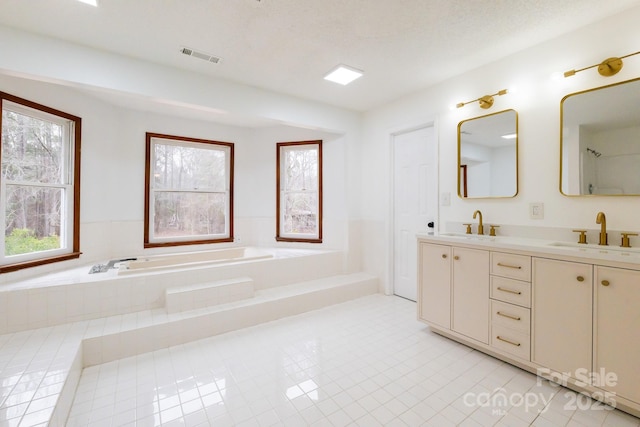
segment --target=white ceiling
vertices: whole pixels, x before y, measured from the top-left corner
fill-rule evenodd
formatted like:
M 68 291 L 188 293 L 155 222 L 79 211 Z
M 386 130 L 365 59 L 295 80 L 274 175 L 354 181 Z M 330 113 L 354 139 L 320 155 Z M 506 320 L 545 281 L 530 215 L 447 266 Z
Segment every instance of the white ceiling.
M 366 111 L 474 68 L 640 4 L 639 0 L 314 0 L 100 0 L 98 9 L 73 0 L 1 0 L 0 5 L 0 24 L 165 65 L 203 73 L 215 77 L 359 111 Z M 340 62 L 365 71 L 365 76 L 346 87 L 322 80 L 324 75 Z M 212 64 L 181 54 L 179 50 L 182 45 L 224 58 L 220 64 Z

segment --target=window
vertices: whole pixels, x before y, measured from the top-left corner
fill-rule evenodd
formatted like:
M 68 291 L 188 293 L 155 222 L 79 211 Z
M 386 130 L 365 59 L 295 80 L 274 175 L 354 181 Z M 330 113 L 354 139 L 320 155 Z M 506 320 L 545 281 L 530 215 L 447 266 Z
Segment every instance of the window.
M 301 142 L 277 143 L 277 212 L 276 216 L 277 228 L 276 241 L 295 241 L 315 243 L 322 243 L 322 141 L 307 141 Z
M 233 242 L 233 144 L 229 143 L 175 136 L 146 133 L 145 226 L 144 247 L 153 247 L 225 242 Z
M 0 92 L 1 114 L 1 131 L 0 218 L 5 231 L 0 238 L 0 273 L 79 257 L 79 213 L 81 118 L 4 93 Z

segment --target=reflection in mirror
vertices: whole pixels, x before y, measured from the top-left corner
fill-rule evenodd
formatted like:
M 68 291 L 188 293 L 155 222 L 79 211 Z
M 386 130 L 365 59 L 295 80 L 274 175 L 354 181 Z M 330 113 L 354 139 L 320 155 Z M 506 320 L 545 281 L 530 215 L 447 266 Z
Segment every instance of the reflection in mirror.
M 562 123 L 561 140 L 560 191 L 566 195 L 640 195 L 640 78 L 619 83 L 568 95 L 561 101 L 561 119 Z
M 463 198 L 515 197 L 518 190 L 518 172 L 517 168 L 518 158 L 518 131 L 517 114 L 515 110 L 506 110 L 499 112 L 463 121 L 458 124 L 458 195 Z

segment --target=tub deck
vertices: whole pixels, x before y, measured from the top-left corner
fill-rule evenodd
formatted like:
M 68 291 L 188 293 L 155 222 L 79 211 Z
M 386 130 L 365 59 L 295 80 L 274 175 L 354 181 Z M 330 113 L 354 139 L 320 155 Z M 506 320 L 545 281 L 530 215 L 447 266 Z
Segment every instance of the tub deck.
M 135 260 L 120 263 L 119 268 L 116 270 L 118 275 L 137 274 L 141 272 L 151 272 L 184 268 L 191 268 L 202 266 L 270 259 L 274 257 L 274 252 L 267 250 L 254 248 L 240 247 L 218 250 L 189 252 L 177 254 L 146 256 L 139 257 Z
M 252 259 L 237 259 L 223 262 L 205 263 L 175 267 L 164 266 L 139 269 L 134 273 L 120 274 L 116 268 L 103 273 L 88 274 L 92 265 L 81 266 L 65 271 L 43 275 L 0 285 L 0 334 L 44 327 L 164 307 L 165 290 L 170 287 L 190 285 L 245 276 L 251 276 L 258 290 L 344 273 L 342 251 L 277 248 L 258 248 Z

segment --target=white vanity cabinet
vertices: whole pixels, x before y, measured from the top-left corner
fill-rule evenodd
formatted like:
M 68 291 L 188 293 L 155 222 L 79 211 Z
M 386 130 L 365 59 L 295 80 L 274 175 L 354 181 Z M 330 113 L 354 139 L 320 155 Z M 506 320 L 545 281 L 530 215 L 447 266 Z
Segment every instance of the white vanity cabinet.
M 449 329 L 451 325 L 451 247 L 437 244 L 420 243 L 418 250 L 419 255 L 418 290 L 418 315 L 421 320 Z
M 456 332 L 485 344 L 488 344 L 489 306 L 489 251 L 455 247 L 436 244 L 420 243 L 419 250 L 420 263 L 419 272 L 419 318 L 427 322 Z
M 567 373 L 574 378 L 578 369 L 586 369 L 590 371 L 592 364 L 592 265 L 541 258 L 534 258 L 532 263 L 533 267 L 532 306 L 532 361 L 559 373 Z
M 484 250 L 454 247 L 452 266 L 453 275 L 452 288 L 452 322 L 451 329 L 454 331 L 488 345 L 489 327 L 489 252 Z
M 640 256 L 636 253 L 610 255 L 614 251 L 589 246 L 568 250 L 558 250 L 555 246 L 534 241 L 530 245 L 512 243 L 507 240 L 463 235 L 452 238 L 432 236 L 418 238 L 420 255 L 418 316 L 436 332 L 532 372 L 554 380 L 640 417 Z
M 490 340 L 491 346 L 501 351 L 525 360 L 530 360 L 530 316 L 531 258 L 528 256 L 497 252 L 491 252 L 491 259 L 490 280 L 491 284 L 490 301 L 491 315 Z
M 598 387 L 634 402 L 640 404 L 640 271 L 596 266 L 595 270 L 594 291 L 594 367 L 595 379 L 599 382 Z

